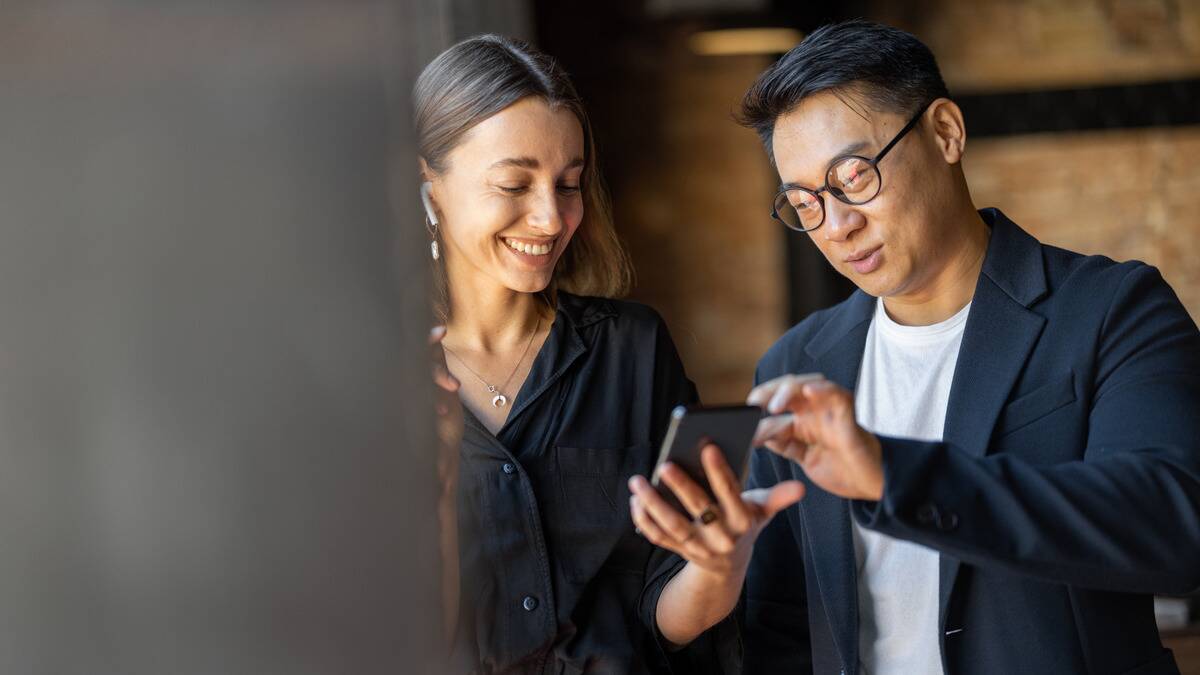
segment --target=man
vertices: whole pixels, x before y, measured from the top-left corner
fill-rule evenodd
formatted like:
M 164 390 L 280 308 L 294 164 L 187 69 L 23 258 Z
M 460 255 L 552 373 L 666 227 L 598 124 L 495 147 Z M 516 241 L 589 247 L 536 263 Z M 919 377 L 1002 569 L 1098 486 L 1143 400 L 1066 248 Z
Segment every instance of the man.
M 746 672 L 871 674 L 1177 673 L 1174 658 L 1159 642 L 1151 594 L 1184 594 L 1200 587 L 1200 341 L 1196 326 L 1154 267 L 1077 254 L 1041 244 L 995 209 L 975 210 L 961 166 L 967 131 L 927 47 L 902 30 L 851 21 L 817 30 L 760 77 L 744 99 L 743 119 L 760 133 L 783 181 L 773 213 L 791 228 L 806 232 L 829 262 L 860 288 L 849 299 L 796 325 L 762 357 L 749 401 L 784 417 L 759 432 L 769 449 L 755 452 L 748 487 L 776 487 L 762 509 L 718 493 L 716 503 L 674 468 L 663 474 L 697 521 L 674 517 L 640 477 L 632 480 L 634 520 L 646 536 L 709 571 L 712 591 L 657 598 L 659 625 L 667 642 L 683 642 L 708 624 L 686 620 L 704 608 L 728 607 L 744 576 L 744 640 Z M 797 480 L 807 489 L 795 506 L 778 493 Z M 710 480 L 720 486 L 723 468 L 706 449 Z M 737 555 L 757 536 L 752 558 Z

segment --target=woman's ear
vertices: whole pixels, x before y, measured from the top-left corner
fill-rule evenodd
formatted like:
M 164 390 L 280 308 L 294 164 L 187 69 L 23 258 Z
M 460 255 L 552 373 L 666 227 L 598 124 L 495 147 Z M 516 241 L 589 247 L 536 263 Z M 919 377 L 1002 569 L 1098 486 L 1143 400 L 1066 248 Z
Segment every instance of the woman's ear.
M 956 164 L 960 162 L 965 151 L 966 137 L 966 130 L 961 109 L 952 101 L 946 98 L 942 98 L 932 102 L 928 114 L 930 118 L 938 149 L 945 161 L 949 164 Z

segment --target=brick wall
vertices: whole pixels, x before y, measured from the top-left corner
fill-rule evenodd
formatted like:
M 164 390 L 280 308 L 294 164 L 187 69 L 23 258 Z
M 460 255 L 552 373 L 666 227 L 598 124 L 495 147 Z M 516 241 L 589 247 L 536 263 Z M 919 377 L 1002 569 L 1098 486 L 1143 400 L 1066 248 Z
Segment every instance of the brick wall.
M 1139 259 L 1158 266 L 1194 318 L 1200 318 L 1200 155 L 1200 127 L 1170 129 L 1077 133 L 969 141 L 964 164 L 976 204 L 1001 207 L 1006 214 L 1042 241 L 1082 252 L 1103 254 L 1120 260 Z
M 869 18 L 911 30 L 934 50 L 948 84 L 954 93 L 1088 85 L 1185 77 L 1200 74 L 1200 2 L 1193 0 L 911 0 L 904 2 L 873 0 Z
M 689 55 L 683 47 L 657 46 L 659 60 L 650 59 L 597 109 L 597 120 L 618 229 L 628 245 L 636 266 L 637 282 L 632 298 L 654 306 L 664 315 L 688 371 L 707 403 L 742 402 L 751 386 L 755 363 L 786 327 L 785 231 L 768 216 L 776 178 L 754 133 L 734 124 L 731 117 L 749 84 L 770 62 L 762 57 L 707 58 Z

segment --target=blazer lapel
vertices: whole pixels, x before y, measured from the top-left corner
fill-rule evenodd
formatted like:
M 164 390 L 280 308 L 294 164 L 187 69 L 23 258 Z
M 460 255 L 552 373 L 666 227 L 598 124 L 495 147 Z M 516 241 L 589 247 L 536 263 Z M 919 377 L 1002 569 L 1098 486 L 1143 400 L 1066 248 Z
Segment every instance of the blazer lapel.
M 850 520 L 849 502 L 826 492 L 806 480 L 809 492 L 801 503 L 807 541 L 803 542 L 808 549 L 833 638 L 847 673 L 855 673 L 858 662 L 858 624 L 857 575 Z M 806 349 L 819 371 L 828 379 L 850 390 L 855 388 L 875 299 L 858 291 L 842 310 L 810 343 Z
M 942 440 L 955 451 L 963 451 L 980 458 L 987 453 L 993 428 L 1004 405 L 1044 327 L 1045 319 L 1027 308 L 1046 294 L 1047 288 L 1040 244 L 996 210 L 986 209 L 980 213 L 992 227 L 991 239 L 965 328 L 951 389 Z M 939 582 L 940 620 L 943 633 L 950 596 L 960 566 L 959 560 L 941 555 Z

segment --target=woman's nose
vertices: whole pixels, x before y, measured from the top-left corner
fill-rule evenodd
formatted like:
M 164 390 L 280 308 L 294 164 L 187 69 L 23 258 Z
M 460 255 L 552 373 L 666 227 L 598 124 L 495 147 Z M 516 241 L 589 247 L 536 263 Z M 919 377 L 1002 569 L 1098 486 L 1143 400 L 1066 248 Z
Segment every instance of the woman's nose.
M 551 190 L 549 194 L 541 194 L 532 205 L 528 218 L 530 225 L 550 235 L 558 234 L 563 228 L 563 221 L 561 209 L 556 191 Z

